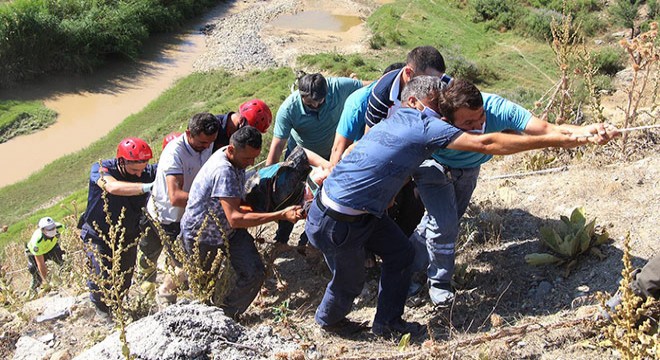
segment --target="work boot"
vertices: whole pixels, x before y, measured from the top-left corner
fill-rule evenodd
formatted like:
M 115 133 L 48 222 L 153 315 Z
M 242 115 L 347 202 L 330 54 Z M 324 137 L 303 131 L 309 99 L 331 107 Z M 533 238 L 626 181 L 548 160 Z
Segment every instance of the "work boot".
M 321 331 L 325 333 L 329 333 L 334 334 L 340 336 L 350 336 L 359 333 L 368 329 L 367 322 L 361 322 L 359 323 L 345 318 L 332 325 L 321 326 Z
M 371 332 L 375 335 L 381 337 L 387 337 L 403 335 L 408 333 L 412 336 L 415 337 L 423 334 L 425 330 L 424 326 L 417 322 L 408 322 L 400 318 L 399 318 L 387 324 L 382 324 L 374 322 Z

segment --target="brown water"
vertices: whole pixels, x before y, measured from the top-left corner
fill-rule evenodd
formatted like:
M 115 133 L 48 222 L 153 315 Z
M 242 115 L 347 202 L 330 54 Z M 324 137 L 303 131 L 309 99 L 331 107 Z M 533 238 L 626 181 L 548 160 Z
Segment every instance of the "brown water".
M 43 100 L 45 105 L 58 113 L 57 122 L 46 129 L 29 135 L 17 137 L 0 145 L 0 187 L 26 178 L 31 174 L 59 157 L 82 149 L 105 135 L 129 115 L 138 112 L 173 84 L 175 80 L 192 72 L 192 66 L 196 56 L 204 52 L 204 35 L 196 30 L 200 25 L 196 24 L 186 32 L 176 35 L 161 35 L 152 37 L 144 49 L 144 56 L 138 62 L 116 62 L 100 69 L 91 75 L 81 76 L 53 76 L 44 81 L 28 84 L 0 93 L 1 99 L 36 100 Z
M 278 17 L 270 23 L 274 26 L 292 29 L 319 30 L 338 32 L 344 32 L 355 26 L 359 25 L 363 22 L 359 17 L 355 16 L 337 15 L 332 14 L 326 11 L 318 10 L 312 10 L 308 11 L 304 11 L 291 15 L 283 15 Z

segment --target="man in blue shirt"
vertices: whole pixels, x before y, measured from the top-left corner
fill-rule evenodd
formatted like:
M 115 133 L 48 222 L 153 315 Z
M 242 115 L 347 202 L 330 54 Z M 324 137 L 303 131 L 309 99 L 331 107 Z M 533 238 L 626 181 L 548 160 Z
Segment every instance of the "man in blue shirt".
M 319 73 L 304 75 L 299 81 L 298 90 L 287 97 L 278 110 L 273 131 L 273 137 L 266 162 L 266 166 L 272 165 L 278 162 L 287 143 L 287 139 L 292 139 L 288 145 L 285 157 L 298 145 L 315 153 L 328 161 L 332 150 L 335 131 L 343 109 L 345 101 L 349 95 L 364 85 L 362 81 L 348 78 L 325 78 Z M 275 240 L 282 245 L 287 243 L 293 227 L 289 222 L 279 222 Z M 303 239 L 301 243 L 307 242 Z
M 410 241 L 389 217 L 383 215 L 390 202 L 416 168 L 436 150 L 445 148 L 496 154 L 502 154 L 547 146 L 575 147 L 588 141 L 584 138 L 578 138 L 559 133 L 538 136 L 533 141 L 514 135 L 504 134 L 494 139 L 484 135 L 469 134 L 437 118 L 437 103 L 433 100 L 440 96 L 441 81 L 437 77 L 420 76 L 411 80 L 402 93 L 403 107 L 389 119 L 373 128 L 334 169 L 325 181 L 309 211 L 305 229 L 311 243 L 322 251 L 333 276 L 315 315 L 316 322 L 328 331 L 345 332 L 356 326 L 345 317 L 350 312 L 354 298 L 360 294 L 365 280 L 365 271 L 361 263 L 366 249 L 380 256 L 383 260 L 377 308 L 372 328 L 374 335 L 385 336 L 395 333 L 420 334 L 423 330 L 420 324 L 403 321 L 402 317 L 407 290 L 410 284 L 411 268 L 415 252 Z
M 94 163 L 91 167 L 87 208 L 83 216 L 83 222 L 80 237 L 88 246 L 87 254 L 93 271 L 105 282 L 110 276 L 109 272 L 112 268 L 111 260 L 114 252 L 120 251 L 120 270 L 124 275 L 118 294 L 124 296 L 130 286 L 137 254 L 136 243 L 140 234 L 139 221 L 142 215 L 142 208 L 146 205 L 149 193 L 155 180 L 156 166 L 147 162 L 152 158 L 152 150 L 144 140 L 137 138 L 126 138 L 119 143 L 116 158 Z M 91 278 L 88 282 L 91 301 L 101 316 L 107 317 L 110 310 L 98 286 L 111 287 L 117 284 L 98 284 Z M 109 222 L 105 219 L 109 216 Z
M 448 148 L 435 151 L 431 159 L 427 160 L 414 172 L 413 177 L 426 208 L 426 212 L 411 239 L 417 249 L 414 271 L 427 270 L 430 299 L 434 304 L 441 305 L 450 302 L 454 296 L 450 283 L 454 267 L 454 249 L 459 230 L 459 222 L 467 207 L 477 182 L 480 165 L 491 159 L 491 154 Z M 464 80 L 454 79 L 442 93 L 438 101 L 438 108 L 446 121 L 467 132 L 493 138 L 504 135 L 501 131 L 508 130 L 533 136 L 519 136 L 519 138 L 533 141 L 549 134 L 573 133 L 580 134 L 595 134 L 588 140 L 600 144 L 606 143 L 611 137 L 617 135 L 616 129 L 599 124 L 581 127 L 569 125 L 554 125 L 533 116 L 529 111 L 514 103 L 494 94 L 481 93 L 474 85 Z M 531 149 L 523 146 L 510 152 L 514 153 Z M 411 286 L 411 292 L 421 288 L 419 284 Z M 550 143 L 536 148 L 541 148 L 557 145 Z

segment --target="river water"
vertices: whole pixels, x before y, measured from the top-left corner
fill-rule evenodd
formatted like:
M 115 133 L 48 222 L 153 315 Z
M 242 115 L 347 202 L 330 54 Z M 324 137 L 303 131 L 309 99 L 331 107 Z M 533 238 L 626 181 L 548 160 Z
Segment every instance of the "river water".
M 182 33 L 152 36 L 146 44 L 140 60 L 134 62 L 124 61 L 113 62 L 89 75 L 49 76 L 46 80 L 27 84 L 0 92 L 0 99 L 41 100 L 48 107 L 58 113 L 57 122 L 46 129 L 32 134 L 16 137 L 0 145 L 0 187 L 22 180 L 51 162 L 62 156 L 82 149 L 105 135 L 128 116 L 141 110 L 177 80 L 193 71 L 193 62 L 205 49 L 204 35 L 197 29 L 221 15 L 227 6 L 218 6 L 202 19 L 192 23 Z

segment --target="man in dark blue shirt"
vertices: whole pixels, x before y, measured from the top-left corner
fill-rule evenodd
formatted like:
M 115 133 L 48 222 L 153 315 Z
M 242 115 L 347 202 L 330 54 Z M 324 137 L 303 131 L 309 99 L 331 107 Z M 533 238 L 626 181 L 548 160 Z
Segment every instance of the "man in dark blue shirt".
M 104 160 L 93 164 L 91 169 L 90 176 L 87 209 L 82 217 L 84 221 L 81 231 L 81 237 L 87 247 L 87 254 L 94 272 L 103 280 L 104 284 L 96 284 L 92 278 L 88 280 L 91 301 L 104 318 L 109 312 L 107 299 L 103 299 L 99 286 L 109 287 L 113 285 L 105 282 L 112 267 L 111 261 L 113 254 L 120 250 L 120 271 L 125 274 L 119 292 L 123 297 L 130 286 L 137 253 L 136 243 L 140 233 L 139 221 L 155 178 L 156 166 L 147 162 L 152 158 L 152 150 L 144 140 L 137 138 L 126 138 L 119 143 L 116 158 Z M 107 203 L 107 210 L 103 209 Z

